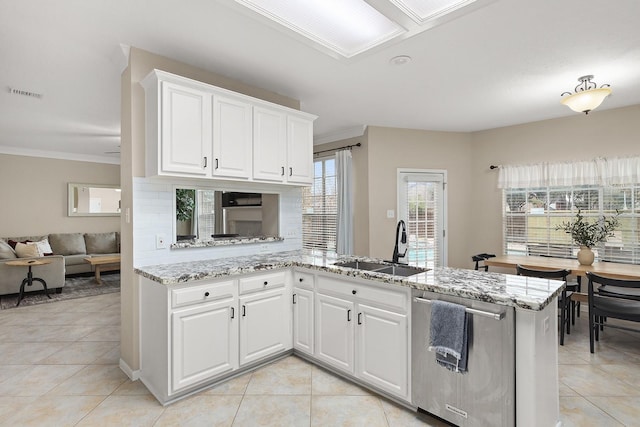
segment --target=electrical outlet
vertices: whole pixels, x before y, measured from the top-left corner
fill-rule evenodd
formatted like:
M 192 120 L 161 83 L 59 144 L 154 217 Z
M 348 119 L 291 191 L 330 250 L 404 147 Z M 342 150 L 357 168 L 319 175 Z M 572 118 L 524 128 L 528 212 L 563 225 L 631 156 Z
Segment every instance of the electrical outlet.
M 395 218 L 395 214 L 394 210 L 387 210 L 387 218 Z
M 156 237 L 156 249 L 165 249 L 166 247 L 166 240 L 164 235 L 162 234 L 157 234 Z
M 549 331 L 550 327 L 550 320 L 548 316 L 544 318 L 543 324 L 544 334 L 545 334 Z

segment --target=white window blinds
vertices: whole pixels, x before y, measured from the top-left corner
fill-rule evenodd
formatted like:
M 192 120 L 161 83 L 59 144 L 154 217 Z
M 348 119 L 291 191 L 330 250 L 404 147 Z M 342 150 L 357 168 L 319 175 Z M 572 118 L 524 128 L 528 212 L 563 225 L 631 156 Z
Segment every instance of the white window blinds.
M 312 186 L 303 188 L 303 226 L 302 235 L 304 248 L 336 251 L 336 230 L 337 208 L 336 185 L 336 168 L 335 157 L 314 160 L 314 180 Z

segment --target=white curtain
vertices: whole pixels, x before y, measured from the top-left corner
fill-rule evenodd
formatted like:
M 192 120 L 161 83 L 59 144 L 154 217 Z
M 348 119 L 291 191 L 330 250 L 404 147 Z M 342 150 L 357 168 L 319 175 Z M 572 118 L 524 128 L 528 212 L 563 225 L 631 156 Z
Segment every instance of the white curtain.
M 584 161 L 553 163 L 543 163 L 527 165 L 509 165 L 501 166 L 499 170 L 498 187 L 503 189 L 516 188 L 532 188 L 580 185 L 607 185 L 634 184 L 640 182 L 640 157 L 628 157 L 626 158 L 598 158 L 588 161 Z
M 352 171 L 352 157 L 350 149 L 336 152 L 337 200 L 337 215 L 336 238 L 336 251 L 340 254 L 344 254 L 348 255 L 353 254 L 353 222 Z

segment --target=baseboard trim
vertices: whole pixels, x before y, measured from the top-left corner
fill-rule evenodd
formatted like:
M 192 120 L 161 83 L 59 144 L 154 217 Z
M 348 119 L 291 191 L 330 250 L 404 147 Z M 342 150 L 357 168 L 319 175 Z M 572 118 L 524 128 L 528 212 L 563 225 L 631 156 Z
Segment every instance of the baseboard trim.
M 140 377 L 140 371 L 138 370 L 133 371 L 123 359 L 119 359 L 119 366 L 122 371 L 132 380 L 130 381 L 135 381 L 139 379 Z

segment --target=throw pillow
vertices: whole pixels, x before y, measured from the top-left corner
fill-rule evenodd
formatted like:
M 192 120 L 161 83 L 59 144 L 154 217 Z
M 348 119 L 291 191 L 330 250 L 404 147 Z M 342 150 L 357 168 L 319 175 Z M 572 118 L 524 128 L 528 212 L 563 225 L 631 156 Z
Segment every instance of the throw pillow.
M 59 255 L 66 255 L 87 254 L 84 238 L 82 233 L 61 233 L 59 234 L 49 234 L 48 239 L 54 254 Z
M 8 241 L 9 246 L 15 250 L 17 243 L 21 243 L 25 244 L 31 242 L 31 240 L 24 240 L 20 242 L 10 239 Z
M 46 256 L 53 255 L 53 252 L 51 247 L 48 241 L 48 239 L 43 239 L 43 240 L 36 242 L 31 242 L 26 244 L 36 245 L 34 246 L 36 246 L 38 250 L 39 256 Z
M 15 251 L 19 258 L 24 258 L 39 257 L 38 249 L 36 245 L 17 242 Z
M 0 240 L 0 259 L 14 259 L 17 257 L 14 250 L 8 243 L 3 240 Z

